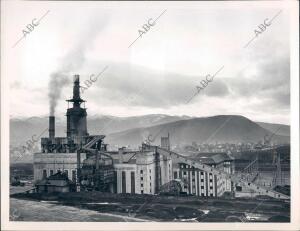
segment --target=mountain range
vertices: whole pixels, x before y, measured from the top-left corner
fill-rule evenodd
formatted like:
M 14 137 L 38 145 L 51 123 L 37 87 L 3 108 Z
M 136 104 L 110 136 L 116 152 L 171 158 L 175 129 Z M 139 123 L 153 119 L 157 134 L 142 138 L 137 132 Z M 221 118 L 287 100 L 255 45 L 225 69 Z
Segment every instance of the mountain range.
M 246 118 L 247 117 L 232 115 L 222 115 L 218 116 L 186 119 L 148 127 L 135 128 L 119 132 L 108 134 L 106 138 L 106 142 L 112 145 L 127 145 L 129 144 L 135 146 L 139 145 L 143 141 L 147 140 L 148 136 L 152 141 L 154 138 L 154 144 L 160 144 L 160 136 L 166 136 L 169 132 L 171 145 L 174 144 L 178 145 L 191 144 L 192 142 L 203 143 L 229 143 L 252 142 L 257 143 L 262 140 L 267 135 L 272 138 L 272 141 L 278 143 L 289 143 L 289 126 L 285 125 L 280 125 L 282 129 L 280 134 L 274 133 L 278 125 L 262 123 L 261 125 Z
M 272 137 L 272 141 L 279 143 L 289 143 L 290 137 L 290 125 L 285 125 L 259 122 L 255 122 L 243 116 L 231 115 L 222 115 L 206 117 L 173 116 L 158 114 L 139 116 L 129 117 L 99 116 L 89 116 L 87 119 L 89 134 L 93 135 L 98 134 L 106 134 L 105 142 L 111 145 L 126 146 L 139 146 L 141 142 L 146 140 L 149 135 L 155 144 L 160 144 L 160 136 L 166 136 L 169 132 L 170 136 L 171 144 L 190 144 L 194 141 L 198 143 L 205 143 L 226 142 L 230 143 L 249 142 L 258 142 L 264 139 L 265 135 Z M 47 137 L 49 132 L 44 130 L 48 128 L 48 117 L 30 117 L 32 118 L 18 119 L 11 118 L 10 123 L 10 144 L 13 146 L 23 145 L 27 140 L 31 139 L 32 135 Z M 66 132 L 66 119 L 56 117 L 56 136 L 65 136 Z

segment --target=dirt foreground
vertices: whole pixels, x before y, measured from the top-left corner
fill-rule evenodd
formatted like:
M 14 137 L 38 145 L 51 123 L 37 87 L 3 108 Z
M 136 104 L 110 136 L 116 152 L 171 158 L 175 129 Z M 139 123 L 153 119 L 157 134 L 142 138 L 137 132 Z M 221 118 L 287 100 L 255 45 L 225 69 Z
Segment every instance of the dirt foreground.
M 102 193 L 94 192 L 82 192 L 42 194 L 34 193 L 31 194 L 21 193 L 11 195 L 12 198 L 40 202 L 46 202 L 55 205 L 71 206 L 76 208 L 94 211 L 103 214 L 111 214 L 131 218 L 137 218 L 134 220 L 167 221 L 211 222 L 289 222 L 290 218 L 290 202 L 273 199 L 235 198 L 237 199 L 213 198 L 203 198 L 190 196 L 186 197 L 164 196 L 156 195 L 120 194 Z

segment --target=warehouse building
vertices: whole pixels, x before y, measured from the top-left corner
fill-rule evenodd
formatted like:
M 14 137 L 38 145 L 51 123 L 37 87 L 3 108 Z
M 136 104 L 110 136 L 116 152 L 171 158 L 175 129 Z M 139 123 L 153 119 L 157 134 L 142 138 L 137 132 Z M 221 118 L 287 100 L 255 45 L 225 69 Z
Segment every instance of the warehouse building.
M 173 171 L 174 179 L 182 180 L 183 184 L 183 191 L 189 194 L 200 196 L 208 196 L 212 197 L 221 196 L 226 192 L 233 192 L 233 186 L 231 181 L 225 178 L 218 177 L 217 175 L 200 170 L 189 165 L 184 163 L 178 163 L 174 165 Z M 200 153 L 190 158 L 217 169 L 232 174 L 234 173 L 233 160 L 234 159 L 225 153 Z

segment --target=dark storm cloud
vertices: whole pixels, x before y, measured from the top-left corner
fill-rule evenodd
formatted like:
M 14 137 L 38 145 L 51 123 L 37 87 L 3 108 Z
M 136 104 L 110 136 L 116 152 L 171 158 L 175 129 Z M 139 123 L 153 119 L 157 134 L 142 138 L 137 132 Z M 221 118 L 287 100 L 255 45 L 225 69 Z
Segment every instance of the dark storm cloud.
M 99 89 L 93 93 L 95 97 L 99 97 L 99 93 L 102 99 L 114 105 L 123 105 L 153 107 L 167 107 L 185 104 L 190 97 L 196 93 L 196 86 L 199 86 L 203 76 L 188 76 L 177 74 L 156 72 L 142 67 L 131 66 L 130 64 L 110 63 L 110 67 L 100 81 L 94 87 Z M 249 99 L 255 97 L 260 99 L 262 103 L 266 100 L 272 101 L 272 105 L 288 107 L 290 94 L 290 81 L 289 58 L 285 57 L 269 57 L 264 59 L 258 58 L 256 63 L 247 68 L 255 68 L 256 74 L 252 76 L 246 76 L 247 69 L 232 78 L 222 78 L 222 76 L 216 76 L 213 81 L 209 83 L 207 87 L 200 92 L 196 97 L 203 95 L 207 97 L 218 97 L 223 98 L 229 96 Z
M 185 104 L 190 97 L 196 93 L 196 86 L 200 85 L 200 81 L 206 78 L 199 76 L 188 76 L 177 74 L 156 72 L 142 67 L 132 66 L 129 64 L 118 64 L 114 63 L 109 65 L 110 67 L 97 85 L 98 90 L 93 93 L 95 98 L 97 93 L 105 96 L 105 100 L 115 105 L 128 105 L 135 106 L 158 107 L 167 107 Z M 224 96 L 228 93 L 228 89 L 225 83 L 221 80 L 214 80 L 203 90 L 199 93 L 209 96 Z
M 103 62 L 103 66 L 108 64 L 109 68 L 99 81 L 95 85 L 95 89 L 89 93 L 95 98 L 98 98 L 102 103 L 117 106 L 135 106 L 167 108 L 173 106 L 180 106 L 185 104 L 197 91 L 196 86 L 201 86 L 200 81 L 204 80 L 206 76 L 192 76 L 155 71 L 139 66 L 135 66 L 124 63 L 115 63 Z M 290 64 L 289 55 L 286 51 L 286 48 L 276 43 L 270 43 L 269 47 L 264 48 L 257 46 L 257 48 L 247 54 L 247 67 L 238 73 L 234 74 L 230 77 L 225 77 L 222 72 L 226 71 L 226 67 L 202 90 L 196 96 L 195 102 L 201 100 L 201 96 L 218 98 L 230 101 L 233 99 L 242 99 L 249 101 L 252 99 L 259 99 L 263 109 L 263 104 L 270 104 L 278 108 L 288 108 L 290 95 Z
M 244 97 L 249 98 L 254 97 L 258 98 L 262 101 L 266 99 L 272 99 L 274 104 L 278 106 L 289 106 L 290 90 L 290 64 L 289 57 L 276 57 L 265 57 L 265 59 L 259 59 L 250 68 L 254 68 L 257 72 L 255 75 L 247 77 L 245 75 L 246 69 L 244 73 L 242 71 L 241 75 L 227 81 L 229 87 L 235 96 L 239 97 Z

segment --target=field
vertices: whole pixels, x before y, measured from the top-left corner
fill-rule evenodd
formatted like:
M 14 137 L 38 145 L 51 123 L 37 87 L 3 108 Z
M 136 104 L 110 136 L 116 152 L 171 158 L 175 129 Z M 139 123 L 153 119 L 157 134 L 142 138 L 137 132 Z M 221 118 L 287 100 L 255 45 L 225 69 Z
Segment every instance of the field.
M 97 212 L 99 216 L 110 215 L 110 218 L 100 220 L 102 221 L 111 221 L 111 217 L 115 215 L 115 221 L 124 221 L 124 217 L 126 221 L 177 221 L 202 222 L 264 222 L 268 221 L 289 222 L 290 212 L 290 203 L 282 201 L 270 199 L 255 199 L 251 198 L 241 199 L 210 198 L 188 197 L 181 197 L 149 195 L 114 194 L 95 192 L 82 192 L 78 193 L 44 194 L 29 194 L 19 193 L 10 196 L 13 210 L 13 204 L 20 206 L 20 201 L 30 202 L 35 204 L 32 209 L 47 205 L 52 208 L 64 206 L 64 210 L 59 211 L 68 213 L 68 208 L 78 209 L 77 212 L 84 211 L 90 211 Z M 45 215 L 42 221 L 52 221 L 54 217 L 49 215 L 48 219 Z M 75 216 L 68 221 L 77 221 Z M 28 217 L 24 220 L 30 220 L 30 216 Z M 93 217 L 97 216 L 93 212 Z M 87 217 L 86 219 L 91 220 Z

